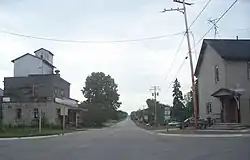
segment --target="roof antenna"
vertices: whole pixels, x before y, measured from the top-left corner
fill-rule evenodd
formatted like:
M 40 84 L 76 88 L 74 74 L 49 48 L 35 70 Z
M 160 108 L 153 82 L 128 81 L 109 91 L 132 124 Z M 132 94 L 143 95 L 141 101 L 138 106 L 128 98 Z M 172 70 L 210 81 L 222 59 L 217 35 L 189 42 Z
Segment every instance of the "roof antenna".
M 238 38 L 240 37 L 236 36 L 236 40 L 238 40 Z
M 213 25 L 214 31 L 214 38 L 215 40 L 217 36 L 220 37 L 219 35 L 218 28 L 217 24 L 216 24 L 218 19 L 216 18 L 217 19 L 213 19 L 209 18 L 208 21 L 209 23 Z

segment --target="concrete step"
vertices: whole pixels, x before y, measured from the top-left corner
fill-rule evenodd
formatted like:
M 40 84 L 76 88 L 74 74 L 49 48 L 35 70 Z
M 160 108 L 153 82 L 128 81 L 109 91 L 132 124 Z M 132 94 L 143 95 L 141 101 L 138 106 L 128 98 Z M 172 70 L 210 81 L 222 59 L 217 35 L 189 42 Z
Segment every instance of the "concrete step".
M 217 130 L 242 130 L 247 128 L 246 126 L 236 123 L 219 123 L 221 124 L 217 124 L 210 126 L 212 127 L 208 127 L 208 129 Z

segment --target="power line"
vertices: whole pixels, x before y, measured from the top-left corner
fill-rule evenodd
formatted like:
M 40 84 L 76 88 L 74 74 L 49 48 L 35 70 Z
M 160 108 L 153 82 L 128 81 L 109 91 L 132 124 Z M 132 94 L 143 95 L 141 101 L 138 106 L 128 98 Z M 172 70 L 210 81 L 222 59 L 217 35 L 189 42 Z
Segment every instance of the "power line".
M 223 14 L 219 17 L 215 23 L 216 24 L 225 16 L 236 3 L 238 0 L 235 0 Z M 185 61 L 187 58 L 186 56 L 185 58 L 181 65 L 177 71 L 175 76 L 174 77 L 173 81 L 170 82 L 172 83 L 170 83 L 166 92 L 167 93 L 171 85 L 176 78 L 178 74 L 183 66 Z M 213 28 L 213 26 L 211 27 L 210 28 L 201 38 L 194 46 L 195 49 L 195 45 L 196 47 L 203 39 Z
M 197 54 L 196 50 L 194 46 L 195 46 L 195 40 L 193 32 L 190 32 L 191 35 L 193 39 L 193 51 L 195 55 L 195 63 L 197 60 Z
M 177 50 L 172 61 L 169 69 L 165 78 L 165 81 L 167 79 L 172 69 L 174 63 L 177 57 L 177 56 L 179 53 L 181 49 L 183 42 L 184 42 L 185 34 L 184 34 L 179 45 Z
M 176 58 L 178 53 L 179 53 L 180 50 L 185 37 L 185 35 L 184 35 L 178 48 L 174 58 L 172 62 L 171 63 L 170 68 L 167 75 L 166 74 L 165 81 L 167 79 L 171 71 Z M 210 3 L 212 0 L 209 0 L 202 9 L 196 17 L 189 26 L 188 28 L 190 29 L 192 26 L 197 20 L 199 18 L 206 8 Z
M 207 3 L 205 5 L 196 17 L 189 26 L 190 29 L 193 25 L 201 15 L 210 3 L 212 0 L 211 0 L 207 1 Z
M 235 0 L 223 14 L 216 20 L 214 24 L 216 25 L 230 10 L 237 2 L 239 0 Z M 195 46 L 197 46 L 203 39 L 214 27 L 213 25 L 212 27 L 210 27 L 208 31 L 204 34 L 196 44 Z
M 177 77 L 180 71 L 184 65 L 186 60 L 187 58 L 188 60 L 188 56 L 186 56 L 184 60 L 182 62 L 175 75 L 173 79 L 170 83 L 165 93 L 167 93 L 169 90 L 172 84 Z
M 77 40 L 59 39 L 43 37 L 32 36 L 30 35 L 21 34 L 13 32 L 6 31 L 0 30 L 0 33 L 2 33 L 16 36 L 28 38 L 42 40 L 58 42 L 73 43 L 121 43 L 132 42 L 136 42 L 150 40 L 160 39 L 174 36 L 183 34 L 185 32 L 180 32 L 172 34 L 160 36 L 148 37 L 144 38 L 132 39 L 119 40 L 103 41 L 99 41 L 81 40 Z

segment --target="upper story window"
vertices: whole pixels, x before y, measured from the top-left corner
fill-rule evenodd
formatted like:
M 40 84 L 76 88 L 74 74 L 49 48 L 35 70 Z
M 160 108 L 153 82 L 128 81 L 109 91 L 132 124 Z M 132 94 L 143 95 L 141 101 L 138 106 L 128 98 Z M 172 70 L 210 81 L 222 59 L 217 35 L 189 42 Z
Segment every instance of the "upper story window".
M 214 69 L 215 69 L 215 82 L 217 83 L 219 80 L 219 68 L 217 64 Z
M 22 111 L 19 107 L 16 111 L 16 117 L 17 119 L 21 119 L 22 117 Z
M 250 61 L 248 61 L 247 64 L 247 74 L 249 80 L 250 78 Z
M 61 96 L 64 97 L 64 90 L 61 90 Z

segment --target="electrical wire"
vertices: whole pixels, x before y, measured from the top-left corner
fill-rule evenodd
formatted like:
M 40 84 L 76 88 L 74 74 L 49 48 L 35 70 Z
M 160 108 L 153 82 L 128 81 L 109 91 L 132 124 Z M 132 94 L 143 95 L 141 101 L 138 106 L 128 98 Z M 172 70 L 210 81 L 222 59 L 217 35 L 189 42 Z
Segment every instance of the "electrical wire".
M 223 14 L 219 17 L 215 23 L 216 24 L 224 17 L 237 2 L 239 0 L 235 0 Z M 165 93 L 167 93 L 169 89 L 179 73 L 185 62 L 185 60 L 189 57 L 187 56 L 186 56 L 180 67 L 178 69 L 175 76 L 174 77 L 174 78 L 169 85 L 168 88 Z M 213 28 L 213 26 L 209 28 L 209 29 L 201 38 L 194 46 L 194 49 L 203 39 Z M 205 9 L 207 7 L 204 7 L 204 9 L 202 9 L 200 13 L 202 13 Z M 189 26 L 192 26 L 195 21 L 199 18 L 195 18 L 197 19 L 192 23 L 191 23 L 192 25 Z M 197 17 L 201 16 L 200 15 L 199 13 Z M 210 2 L 211 0 L 207 2 L 211 3 Z M 206 4 L 205 6 L 207 6 Z
M 191 35 L 193 40 L 193 51 L 195 55 L 195 62 L 196 62 L 198 58 L 197 53 L 195 46 L 195 38 L 193 32 L 190 32 Z
M 188 58 L 188 56 L 186 56 L 184 60 L 183 60 L 176 73 L 173 79 L 169 85 L 165 93 L 166 94 L 169 90 L 171 86 L 177 77 L 178 75 L 185 63 Z M 188 53 L 187 52 L 187 54 L 188 54 Z
M 211 0 L 207 1 L 207 2 L 200 12 L 198 14 L 196 17 L 189 26 L 189 30 L 190 29 L 201 15 L 210 3 L 212 0 Z
M 172 62 L 171 63 L 170 68 L 167 75 L 166 74 L 165 81 L 167 79 L 171 71 L 176 58 L 178 53 L 179 53 L 180 50 L 185 37 L 185 35 L 184 35 L 178 48 L 174 58 Z M 209 0 L 198 14 L 196 17 L 189 26 L 189 30 L 190 29 L 201 15 L 210 3 L 212 0 Z M 194 37 L 193 38 L 194 40 Z
M 223 14 L 216 20 L 215 25 L 229 12 L 232 7 L 236 4 L 238 0 L 235 0 Z M 195 45 L 196 47 L 204 38 L 213 28 L 213 26 L 209 28 L 209 29 L 200 39 Z
M 148 37 L 144 38 L 132 39 L 119 40 L 103 41 L 98 41 L 80 40 L 75 40 L 59 39 L 43 37 L 32 36 L 30 35 L 21 34 L 13 32 L 6 31 L 0 30 L 0 33 L 2 33 L 16 36 L 28 38 L 42 40 L 58 42 L 73 43 L 121 43 L 136 42 L 149 40 L 153 40 L 165 38 L 174 36 L 183 34 L 185 32 L 180 32 L 172 34 L 160 36 Z
M 172 61 L 169 69 L 165 78 L 165 81 L 167 79 L 171 71 L 173 66 L 178 54 L 179 54 L 180 51 L 185 38 L 185 35 L 187 34 L 184 34 L 179 45 L 177 50 Z

